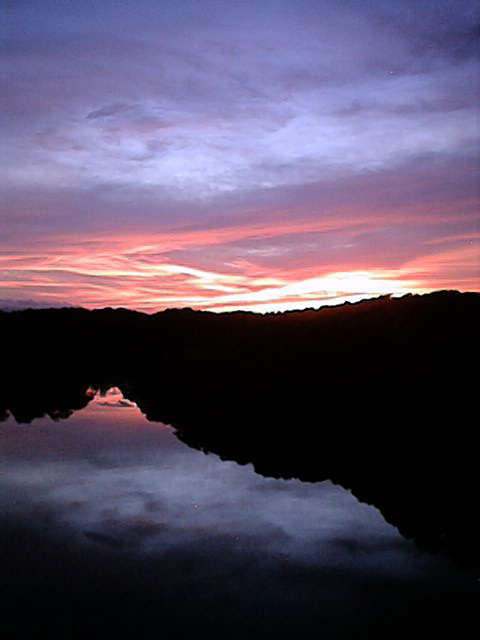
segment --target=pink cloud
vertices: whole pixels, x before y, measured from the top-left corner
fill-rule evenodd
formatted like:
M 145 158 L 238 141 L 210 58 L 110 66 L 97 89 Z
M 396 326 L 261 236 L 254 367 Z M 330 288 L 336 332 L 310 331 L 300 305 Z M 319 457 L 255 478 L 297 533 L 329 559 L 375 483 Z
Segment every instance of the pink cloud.
M 201 231 L 171 234 L 155 237 L 140 237 L 118 236 L 96 241 L 96 250 L 82 251 L 82 245 L 64 246 L 59 250 L 43 247 L 44 255 L 7 255 L 0 259 L 3 276 L 0 282 L 1 298 L 33 297 L 40 300 L 68 300 L 72 303 L 88 307 L 121 306 L 153 311 L 168 307 L 190 307 L 218 310 L 241 308 L 268 310 L 311 306 L 390 293 L 397 294 L 443 288 L 479 289 L 478 256 L 478 239 L 470 233 L 442 239 L 457 244 L 453 248 L 434 250 L 439 243 L 427 242 L 423 252 L 395 267 L 380 264 L 374 259 L 362 260 L 353 253 L 340 264 L 314 261 L 299 268 L 287 263 L 280 268 L 259 266 L 249 259 L 239 259 L 226 266 L 208 270 L 190 265 L 171 262 L 166 251 L 173 245 L 177 247 L 207 247 L 226 244 L 253 237 L 274 237 L 334 228 L 334 221 L 315 223 L 309 221 L 269 227 L 265 224 L 229 229 L 219 229 L 212 233 Z M 339 225 L 358 225 L 358 221 L 342 220 Z

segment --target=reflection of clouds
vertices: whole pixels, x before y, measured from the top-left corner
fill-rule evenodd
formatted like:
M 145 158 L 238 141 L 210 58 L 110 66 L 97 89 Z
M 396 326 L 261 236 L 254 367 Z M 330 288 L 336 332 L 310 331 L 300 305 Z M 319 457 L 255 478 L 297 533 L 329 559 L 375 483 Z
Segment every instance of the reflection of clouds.
M 154 557 L 185 548 L 210 554 L 219 563 L 218 553 L 254 554 L 258 558 L 282 558 L 301 567 L 332 570 L 365 571 L 396 578 L 411 573 L 421 575 L 428 564 L 392 527 L 386 524 L 374 508 L 360 504 L 344 490 L 327 482 L 308 487 L 303 496 L 301 482 L 280 480 L 270 482 L 284 484 L 282 491 L 257 491 L 258 479 L 250 468 L 237 466 L 196 452 L 201 463 L 193 467 L 190 455 L 178 458 L 174 469 L 167 463 L 163 468 L 148 468 L 132 464 L 124 471 L 117 469 L 93 469 L 89 464 L 69 463 L 54 465 L 38 465 L 35 469 L 16 464 L 13 469 L 7 466 L 3 486 L 28 497 L 15 511 L 28 513 L 36 503 L 35 512 L 41 507 L 40 523 L 48 521 L 52 529 L 71 531 L 78 545 L 93 544 L 120 550 L 127 549 Z M 2 511 L 10 506 L 2 500 Z
M 249 465 L 241 466 L 185 447 L 168 428 L 146 422 L 137 409 L 125 407 L 120 413 L 116 408 L 95 401 L 66 422 L 55 425 L 43 418 L 20 430 L 10 419 L 0 427 L 2 471 L 0 544 L 3 566 L 0 576 L 0 591 L 6 602 L 20 592 L 24 609 L 36 605 L 39 589 L 46 599 L 40 614 L 59 621 L 64 606 L 78 625 L 89 602 L 102 602 L 102 614 L 108 622 L 109 632 L 133 615 L 137 625 L 146 624 L 147 638 L 158 628 L 188 629 L 189 638 L 200 623 L 210 622 L 219 637 L 265 637 L 257 626 L 265 623 L 269 632 L 288 629 L 287 637 L 316 637 L 325 624 L 346 632 L 364 630 L 367 638 L 372 620 L 388 629 L 393 617 L 403 621 L 406 601 L 430 617 L 455 606 L 456 598 L 471 598 L 468 590 L 459 581 L 448 562 L 421 555 L 390 526 L 384 522 L 377 509 L 357 502 L 348 492 L 327 482 L 315 484 L 260 478 Z M 103 396 L 116 403 L 119 392 L 111 390 Z M 129 607 L 119 606 L 125 597 Z
M 8 420 L 4 427 L 11 444 L 4 449 L 4 481 L 9 487 L 47 505 L 55 518 L 74 530 L 85 532 L 84 543 L 93 542 L 133 547 L 140 552 L 150 552 L 206 539 L 220 539 L 241 548 L 243 544 L 266 553 L 285 553 L 305 562 L 321 560 L 322 565 L 350 562 L 350 555 L 340 551 L 336 540 L 354 537 L 365 552 L 364 560 L 376 564 L 375 553 L 368 553 L 373 539 L 404 561 L 415 563 L 412 545 L 403 542 L 395 530 L 384 522 L 378 511 L 372 507 L 358 503 L 350 494 L 328 482 L 312 485 L 293 480 L 262 479 L 255 474 L 251 465 L 244 466 L 190 449 L 176 439 L 171 430 L 147 422 L 134 407 L 127 407 L 119 414 L 114 413 L 123 394 L 115 388 L 97 395 L 87 408 L 75 414 L 67 424 L 52 425 L 41 419 L 22 432 L 24 445 L 28 440 L 32 449 L 15 447 L 16 430 Z M 34 447 L 37 454 L 36 458 L 29 455 Z M 384 569 L 379 562 L 375 570 Z
M 125 398 L 118 387 L 112 387 L 105 391 L 100 390 L 93 396 L 92 401 L 93 404 L 99 406 L 116 407 L 123 408 L 121 407 L 135 408 L 137 407 L 136 403 Z
M 131 407 L 136 407 L 136 403 L 124 399 L 120 399 L 113 402 L 111 401 L 106 402 L 98 401 L 95 403 L 99 406 L 120 407 L 118 408 L 126 407 L 133 408 Z
M 0 590 L 6 618 L 12 615 L 11 601 L 18 607 L 17 593 L 21 593 L 21 610 L 25 613 L 40 608 L 33 619 L 36 631 L 43 617 L 55 622 L 55 632 L 46 637 L 63 639 L 62 621 L 66 611 L 69 624 L 91 631 L 92 606 L 95 629 L 99 623 L 108 624 L 108 634 L 133 622 L 137 637 L 151 637 L 153 633 L 178 630 L 181 637 L 193 637 L 201 625 L 208 625 L 213 638 L 242 638 L 293 637 L 318 638 L 326 627 L 335 631 L 330 637 L 372 638 L 380 629 L 381 637 L 392 638 L 392 629 L 401 628 L 412 614 L 431 629 L 446 617 L 473 612 L 473 595 L 452 575 L 429 566 L 420 580 L 398 579 L 392 567 L 384 574 L 356 560 L 339 562 L 321 552 L 305 562 L 286 548 L 266 549 L 261 535 L 244 537 L 199 530 L 195 539 L 178 539 L 170 546 L 138 547 L 134 539 L 94 529 L 80 531 L 51 517 L 46 511 L 24 505 L 23 517 L 10 518 L 0 532 L 0 542 L 4 551 L 3 571 L 0 575 Z M 15 629 L 29 624 L 29 616 L 15 618 Z

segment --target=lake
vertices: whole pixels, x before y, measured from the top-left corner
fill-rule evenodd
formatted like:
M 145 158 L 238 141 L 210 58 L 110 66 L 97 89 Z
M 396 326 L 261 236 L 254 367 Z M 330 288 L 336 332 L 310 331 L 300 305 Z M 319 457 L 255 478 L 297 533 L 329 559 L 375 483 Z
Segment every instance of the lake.
M 112 637 L 121 632 L 140 637 L 186 637 L 206 633 L 212 638 L 389 638 L 417 634 L 424 637 L 465 637 L 459 631 L 474 617 L 478 594 L 477 574 L 448 557 L 423 551 L 386 522 L 378 508 L 358 501 L 349 491 L 328 481 L 314 483 L 262 477 L 251 464 L 241 465 L 189 447 L 177 438 L 172 427 L 146 420 L 136 405 L 124 397 L 119 389 L 113 388 L 104 394 L 96 394 L 88 405 L 65 420 L 35 419 L 29 424 L 17 424 L 11 415 L 0 426 L 1 597 L 5 607 L 2 638 L 55 638 Z

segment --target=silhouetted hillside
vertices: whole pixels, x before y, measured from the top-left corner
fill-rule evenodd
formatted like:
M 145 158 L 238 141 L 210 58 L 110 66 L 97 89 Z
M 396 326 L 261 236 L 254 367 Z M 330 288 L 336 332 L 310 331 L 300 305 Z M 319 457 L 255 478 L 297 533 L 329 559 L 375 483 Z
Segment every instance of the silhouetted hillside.
M 179 437 L 189 445 L 241 463 L 253 463 L 258 473 L 269 476 L 318 481 L 329 478 L 350 489 L 359 499 L 373 504 L 404 534 L 426 548 L 443 550 L 469 563 L 479 562 L 479 532 L 475 511 L 478 489 L 475 405 L 477 381 L 480 293 L 441 292 L 393 299 L 386 297 L 351 305 L 262 316 L 243 312 L 216 314 L 185 309 L 165 311 L 151 316 L 122 309 L 92 311 L 70 308 L 0 313 L 4 379 L 1 392 L 0 413 L 11 412 L 19 423 L 47 414 L 56 420 L 87 404 L 86 388 L 120 387 L 126 397 L 136 402 L 150 420 L 173 424 Z

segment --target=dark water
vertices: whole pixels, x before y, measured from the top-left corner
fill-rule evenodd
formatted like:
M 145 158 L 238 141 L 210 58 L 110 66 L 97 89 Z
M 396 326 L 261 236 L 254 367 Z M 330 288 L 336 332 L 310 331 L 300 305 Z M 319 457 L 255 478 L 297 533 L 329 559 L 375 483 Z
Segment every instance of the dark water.
M 468 637 L 475 637 L 475 628 L 467 626 L 475 616 L 479 584 L 475 573 L 459 566 L 449 558 L 423 552 L 385 521 L 380 512 L 329 481 L 309 484 L 294 480 L 277 480 L 256 475 L 251 465 L 242 466 L 190 448 L 178 440 L 170 427 L 146 421 L 137 407 L 112 390 L 105 398 L 97 397 L 84 409 L 58 424 L 44 417 L 26 425 L 17 425 L 12 418 L 0 424 L 1 597 L 4 606 L 0 638 L 57 638 L 114 637 L 123 631 L 136 637 L 191 637 L 205 631 L 210 637 L 319 638 Z

